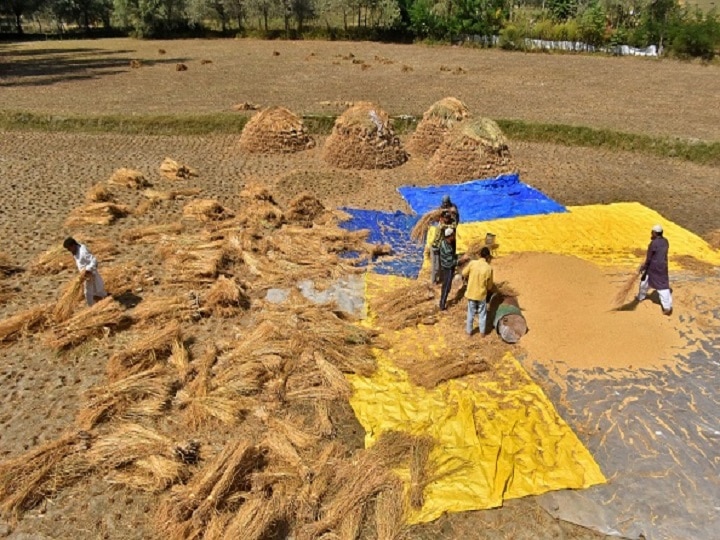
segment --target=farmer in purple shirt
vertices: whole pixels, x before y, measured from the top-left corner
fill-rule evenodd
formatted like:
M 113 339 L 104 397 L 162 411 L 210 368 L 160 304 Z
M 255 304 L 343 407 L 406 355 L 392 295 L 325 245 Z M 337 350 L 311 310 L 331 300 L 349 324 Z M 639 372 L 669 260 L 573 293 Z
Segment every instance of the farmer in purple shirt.
M 651 231 L 651 241 L 648 247 L 646 259 L 644 263 L 640 266 L 639 271 L 642 275 L 637 301 L 641 301 L 645 299 L 649 288 L 655 289 L 658 293 L 663 311 L 666 316 L 672 314 L 672 296 L 669 284 L 668 265 L 668 255 L 669 245 L 668 240 L 663 237 L 663 228 L 659 225 L 654 225 Z

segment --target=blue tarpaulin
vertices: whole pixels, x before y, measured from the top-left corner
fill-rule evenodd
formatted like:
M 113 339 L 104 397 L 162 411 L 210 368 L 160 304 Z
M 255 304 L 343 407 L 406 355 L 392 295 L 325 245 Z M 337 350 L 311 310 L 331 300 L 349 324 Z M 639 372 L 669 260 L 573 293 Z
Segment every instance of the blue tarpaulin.
M 443 195 L 449 195 L 458 208 L 462 222 L 482 221 L 520 216 L 556 213 L 567 211 L 564 207 L 537 190 L 521 182 L 518 174 L 508 174 L 491 179 L 479 180 L 453 185 L 418 187 L 403 186 L 398 189 L 415 213 L 422 215 L 439 207 Z
M 341 209 L 351 215 L 352 219 L 341 223 L 342 228 L 353 231 L 364 229 L 370 230 L 368 242 L 389 244 L 392 249 L 392 254 L 378 259 L 373 262 L 373 270 L 380 274 L 390 274 L 413 278 L 417 277 L 423 262 L 423 247 L 411 241 L 410 232 L 418 220 L 420 216 L 405 214 L 399 211 L 394 213 L 350 208 Z

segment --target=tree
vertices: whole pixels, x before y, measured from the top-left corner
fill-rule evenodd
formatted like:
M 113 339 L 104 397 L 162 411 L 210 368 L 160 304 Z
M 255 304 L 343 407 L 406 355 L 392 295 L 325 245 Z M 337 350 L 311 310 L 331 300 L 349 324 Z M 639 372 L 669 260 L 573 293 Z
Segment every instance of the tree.
M 112 10 L 112 0 L 47 0 L 45 5 L 54 18 L 61 23 L 64 21 L 71 21 L 77 23 L 78 26 L 89 32 L 90 26 L 102 22 L 105 27 L 110 27 L 110 17 Z
M 280 5 L 280 0 L 247 0 L 247 9 L 248 11 L 262 20 L 262 26 L 265 32 L 268 32 L 268 21 L 271 15 L 279 11 Z
M 133 29 L 136 35 L 144 37 L 170 33 L 187 24 L 186 13 L 186 0 L 113 0 L 115 18 L 121 26 Z
M 302 34 L 305 22 L 315 17 L 315 11 L 314 0 L 286 0 L 286 13 L 289 13 L 295 20 L 298 34 Z M 286 32 L 287 30 L 287 17 L 286 19 Z
M 6 13 L 14 17 L 17 34 L 24 34 L 22 23 L 23 16 L 30 16 L 36 12 L 43 4 L 44 0 L 3 0 L 0 6 L 0 12 Z

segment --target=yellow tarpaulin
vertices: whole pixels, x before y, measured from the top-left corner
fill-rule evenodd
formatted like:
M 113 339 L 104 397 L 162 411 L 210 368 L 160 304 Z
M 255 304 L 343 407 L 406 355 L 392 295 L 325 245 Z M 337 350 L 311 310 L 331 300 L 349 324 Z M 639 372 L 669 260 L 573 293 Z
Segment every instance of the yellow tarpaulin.
M 490 373 L 475 375 L 441 384 L 430 391 L 411 384 L 405 372 L 393 361 L 398 355 L 416 357 L 418 362 L 441 362 L 436 353 L 445 346 L 445 338 L 438 326 L 420 326 L 385 335 L 391 345 L 389 349 L 375 351 L 380 367 L 371 378 L 356 376 L 349 377 L 355 391 L 351 403 L 359 420 L 367 432 L 366 445 L 371 445 L 382 432 L 393 430 L 432 436 L 437 443 L 430 460 L 436 465 L 439 478 L 426 487 L 424 508 L 410 512 L 409 524 L 434 520 L 445 512 L 483 509 L 500 506 L 503 500 L 565 488 L 585 488 L 605 481 L 598 466 L 570 428 L 558 415 L 550 401 L 510 354 Z M 412 282 L 403 278 L 368 275 L 367 299 Z M 409 471 L 399 471 L 402 477 L 409 479 Z
M 676 270 L 682 267 L 682 262 L 675 259 L 686 255 L 713 265 L 720 265 L 720 252 L 711 248 L 702 238 L 671 222 L 656 212 L 638 203 L 614 203 L 616 204 L 568 207 L 568 213 L 528 216 L 463 224 L 458 227 L 458 251 L 465 251 L 469 243 L 484 239 L 486 232 L 496 234 L 498 246 L 495 254 L 499 256 L 517 252 L 540 252 L 571 255 L 605 266 L 630 266 L 640 264 L 650 239 L 650 228 L 658 223 L 664 227 L 664 236 L 670 241 L 670 268 Z

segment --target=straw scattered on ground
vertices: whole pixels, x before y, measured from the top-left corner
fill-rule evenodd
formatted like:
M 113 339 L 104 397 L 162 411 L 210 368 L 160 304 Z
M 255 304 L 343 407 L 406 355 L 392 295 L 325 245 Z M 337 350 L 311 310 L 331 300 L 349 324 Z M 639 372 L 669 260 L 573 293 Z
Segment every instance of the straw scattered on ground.
M 81 310 L 65 322 L 55 326 L 46 340 L 46 344 L 53 349 L 60 350 L 77 345 L 92 337 L 108 334 L 114 329 L 119 328 L 129 321 L 124 307 L 109 296 L 92 306 Z
M 45 325 L 48 319 L 48 315 L 52 312 L 53 306 L 52 302 L 33 307 L 14 314 L 0 322 L 0 343 L 6 343 L 15 341 L 40 329 Z
M 153 328 L 140 335 L 122 350 L 111 355 L 107 363 L 107 373 L 110 381 L 117 381 L 138 372 L 153 368 L 157 363 L 170 356 L 174 343 L 181 338 L 181 331 L 179 322 L 174 320 L 170 322 L 162 328 Z
M 377 298 L 371 305 L 371 309 L 376 315 L 378 325 L 391 330 L 399 330 L 421 324 L 436 324 L 438 309 L 436 295 L 436 287 L 428 283 L 415 282 L 410 285 L 391 291 Z

